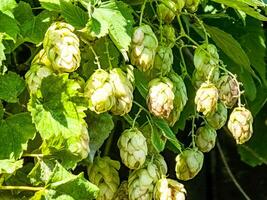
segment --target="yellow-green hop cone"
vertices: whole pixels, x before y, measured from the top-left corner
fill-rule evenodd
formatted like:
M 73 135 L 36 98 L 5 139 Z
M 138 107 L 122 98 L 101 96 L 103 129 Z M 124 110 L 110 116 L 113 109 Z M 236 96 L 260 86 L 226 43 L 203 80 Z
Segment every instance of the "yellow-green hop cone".
M 136 128 L 131 128 L 133 129 L 128 129 L 123 132 L 120 137 L 117 143 L 118 146 L 120 151 L 120 154 L 122 161 L 128 168 L 133 169 L 137 169 L 141 167 L 145 162 L 148 151 L 147 146 L 146 139 L 140 131 Z
M 242 144 L 246 142 L 251 138 L 253 131 L 253 126 L 252 128 L 253 121 L 253 117 L 250 111 L 243 107 L 236 107 L 232 112 L 230 115 L 228 122 L 228 128 L 232 134 L 235 139 L 237 144 Z
M 156 183 L 156 185 L 154 189 L 154 199 L 157 200 L 185 200 L 186 198 L 186 191 L 183 184 L 180 183 L 172 179 L 162 178 Z
M 128 183 L 127 181 L 123 181 L 120 185 L 120 186 L 114 196 L 113 200 L 129 200 L 128 187 Z
M 99 187 L 100 192 L 96 200 L 112 200 L 120 184 L 120 179 L 118 171 L 120 167 L 120 163 L 118 161 L 112 160 L 108 157 L 96 157 L 94 160 L 93 164 L 89 166 L 88 171 L 88 176 L 90 181 L 94 184 Z
M 218 95 L 218 91 L 214 84 L 210 83 L 203 83 L 199 89 L 197 90 L 195 98 L 195 103 L 197 106 L 197 110 L 198 112 L 202 112 L 205 115 L 211 114 L 215 112 L 217 107 Z
M 108 111 L 115 105 L 116 100 L 114 95 L 113 86 L 110 81 L 110 77 L 109 73 L 102 69 L 97 69 L 91 76 L 88 80 L 85 85 L 84 91 L 84 95 L 87 99 L 88 97 L 89 104 L 89 108 L 90 110 L 95 112 L 98 114 Z
M 207 64 L 208 65 L 204 65 L 198 69 L 196 69 L 194 70 L 192 80 L 195 87 L 198 88 L 200 87 L 202 83 L 206 82 L 209 76 L 209 81 L 215 84 L 219 81 L 220 75 L 220 71 L 218 66 L 211 65 Z
M 190 12 L 196 12 L 198 8 L 200 1 L 201 0 L 185 0 L 185 8 Z
M 158 173 L 161 175 L 166 175 L 168 171 L 167 165 L 166 161 L 165 161 L 163 156 L 161 154 L 157 153 L 158 154 L 154 154 L 151 159 L 151 163 L 153 160 L 153 163 L 157 166 L 158 170 Z
M 80 54 L 79 45 L 79 40 L 77 36 L 73 33 L 75 28 L 71 26 L 71 25 L 64 22 L 55 22 L 50 26 L 45 34 L 44 40 L 43 42 L 43 46 L 48 58 L 51 62 L 52 66 L 55 71 L 62 72 L 73 72 L 79 67 L 81 58 Z
M 136 28 L 135 29 L 132 38 L 132 42 L 130 52 L 130 59 L 132 64 L 136 66 L 139 70 L 144 71 L 146 71 L 152 68 L 157 47 L 158 47 L 158 41 L 154 33 L 149 25 L 142 25 Z
M 196 145 L 200 151 L 204 152 L 208 152 L 214 148 L 216 141 L 217 135 L 216 130 L 212 128 L 207 125 L 202 127 L 201 127 L 197 129 L 196 133 L 196 137 L 195 141 Z
M 132 84 L 130 80 L 127 79 L 127 75 L 119 68 L 115 68 L 110 71 L 110 80 L 112 84 L 115 97 L 116 100 L 114 105 L 111 109 L 112 114 L 117 115 L 122 115 L 126 114 L 131 111 L 133 100 L 133 91 L 134 89 Z
M 227 109 L 223 103 L 219 102 L 217 105 L 217 108 L 215 112 L 206 116 L 206 120 L 210 126 L 216 130 L 220 129 L 226 124 L 227 118 Z
M 175 169 L 177 178 L 184 181 L 189 180 L 193 178 L 198 174 L 202 167 L 203 166 L 204 156 L 202 152 L 196 149 L 186 149 L 176 157 L 176 164 Z
M 170 79 L 166 77 L 161 77 L 163 78 L 156 78 L 149 82 L 149 86 L 148 84 L 149 89 L 147 97 L 147 104 L 150 112 L 155 116 L 162 118 L 168 118 L 173 108 L 174 95 L 173 88 L 173 84 Z
M 41 49 L 38 53 L 33 59 L 31 65 L 37 64 L 45 66 L 51 68 L 51 63 L 47 56 L 47 55 L 44 49 Z
M 128 181 L 128 185 L 129 199 L 132 200 L 151 200 L 153 196 L 153 193 L 154 187 L 159 178 L 159 176 L 158 169 L 156 165 L 150 162 L 145 166 L 132 172 L 129 176 Z
M 219 93 L 219 97 L 222 102 L 227 106 L 225 107 L 231 108 L 235 105 L 238 99 L 239 95 L 239 83 L 229 75 L 225 75 L 220 78 L 218 83 Z
M 154 62 L 154 67 L 153 65 L 152 73 L 159 75 L 160 75 L 164 76 L 170 72 L 173 62 L 173 55 L 171 47 L 159 46 L 157 50 Z
M 200 70 L 207 65 L 213 65 L 217 66 L 219 63 L 219 57 L 216 46 L 215 46 L 211 44 L 206 44 L 206 43 L 202 45 L 198 46 L 194 53 L 194 65 L 196 69 Z
M 182 10 L 185 4 L 185 0 L 164 0 L 163 3 L 159 4 L 158 3 L 157 9 L 157 13 L 158 17 L 166 23 L 169 24 L 172 22 L 175 17 L 177 13 L 181 13 Z
M 162 28 L 162 33 L 161 31 L 162 36 L 162 40 L 163 44 L 164 44 L 169 47 L 172 48 L 174 47 L 176 40 L 175 30 L 173 26 L 171 25 L 163 25 Z M 159 32 L 159 36 L 160 38 L 160 34 Z

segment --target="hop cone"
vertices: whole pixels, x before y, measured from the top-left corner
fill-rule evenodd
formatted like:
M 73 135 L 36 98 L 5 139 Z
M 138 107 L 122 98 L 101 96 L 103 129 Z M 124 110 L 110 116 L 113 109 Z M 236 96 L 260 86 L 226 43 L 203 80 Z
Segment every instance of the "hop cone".
M 115 102 L 114 106 L 111 108 L 111 112 L 115 115 L 123 115 L 129 112 L 130 112 L 131 108 L 132 108 L 133 96 L 133 87 L 132 83 L 128 80 L 126 74 L 119 68 L 115 68 L 110 71 L 110 80 L 112 84 L 116 101 Z
M 173 55 L 171 47 L 159 46 L 157 50 L 154 62 L 153 70 L 152 68 L 153 73 L 165 76 L 167 74 L 170 72 L 173 62 Z
M 62 22 L 54 22 L 48 29 L 45 35 L 43 43 L 43 46 L 48 58 L 51 62 L 54 70 L 60 72 L 72 72 L 74 71 L 79 67 L 81 58 L 80 55 L 79 44 L 79 40 L 77 36 L 73 33 L 74 29 L 75 28 L 66 23 Z
M 252 122 L 253 124 L 253 119 L 252 115 L 250 111 L 243 107 L 236 107 L 232 112 L 230 115 L 228 122 L 228 128 L 232 134 L 235 139 L 237 144 L 242 144 L 249 140 L 251 138 L 253 131 Z
M 178 121 L 180 117 L 180 113 L 181 113 L 188 99 L 187 94 L 186 87 L 181 77 L 176 74 L 176 73 L 173 72 L 168 75 L 173 83 L 174 87 L 173 89 L 175 97 L 174 96 L 173 108 L 170 114 L 167 118 L 167 120 L 170 126 L 172 126 Z
M 129 200 L 128 187 L 128 183 L 127 181 L 123 181 L 115 194 L 113 200 Z
M 122 161 L 128 168 L 133 169 L 137 169 L 141 167 L 144 163 L 145 162 L 148 150 L 147 147 L 146 139 L 140 131 L 136 128 L 131 128 L 133 129 L 128 129 L 123 132 L 120 137 L 117 143 L 118 146 L 120 151 L 120 154 Z
M 188 11 L 192 12 L 196 12 L 198 8 L 198 6 L 200 2 L 200 0 L 186 0 L 185 3 L 185 7 Z
M 89 109 L 92 111 L 96 112 L 97 114 L 105 112 L 109 110 L 114 106 L 116 101 L 113 90 L 113 86 L 110 81 L 110 77 L 109 73 L 104 70 L 100 69 L 97 69 L 91 76 L 88 80 L 85 85 L 84 92 L 84 96 L 88 98 L 89 102 Z
M 202 152 L 195 149 L 186 149 L 176 157 L 176 164 L 175 169 L 177 178 L 184 181 L 189 180 L 193 178 L 198 174 L 201 169 L 203 164 L 204 156 Z
M 229 108 L 232 108 L 236 103 L 238 99 L 239 93 L 239 85 L 236 81 L 236 80 L 232 78 L 232 77 L 228 75 L 225 75 L 220 78 L 218 83 L 219 93 L 219 97 L 222 102 Z
M 195 139 L 196 145 L 200 151 L 204 152 L 208 152 L 214 148 L 216 141 L 217 134 L 215 130 L 207 125 L 202 127 L 201 127 L 197 129 L 196 134 L 196 141 Z
M 154 199 L 157 200 L 185 200 L 186 195 L 186 191 L 183 184 L 180 183 L 172 179 L 162 178 L 156 183 L 156 185 L 154 189 Z
M 142 71 L 146 71 L 152 68 L 157 47 L 158 47 L 158 41 L 150 26 L 146 25 L 142 25 L 138 27 L 137 27 L 134 32 L 133 34 L 131 48 L 130 55 L 131 63 L 136 66 L 137 66 L 138 69 Z
M 128 181 L 128 185 L 129 199 L 132 200 L 151 200 L 153 196 L 154 185 L 155 185 L 159 178 L 158 169 L 156 165 L 150 162 L 145 166 L 132 172 L 129 176 Z
M 175 17 L 177 12 L 180 13 L 185 4 L 185 1 L 183 0 L 164 0 L 163 3 L 159 4 L 157 7 L 157 14 L 161 20 L 168 24 L 172 22 Z
M 197 106 L 197 110 L 198 112 L 202 112 L 205 115 L 211 114 L 215 112 L 217 106 L 218 96 L 218 91 L 214 84 L 210 83 L 203 83 L 199 89 L 197 91 L 195 99 L 195 103 Z
M 174 47 L 176 40 L 175 30 L 173 26 L 171 25 L 163 25 L 162 28 L 162 40 L 163 44 L 164 44 L 169 47 L 172 48 Z
M 108 157 L 96 157 L 92 165 L 89 166 L 88 171 L 89 180 L 94 184 L 98 186 L 100 190 L 100 192 L 97 198 L 97 200 L 109 200 L 113 199 L 114 195 L 116 192 L 118 188 L 120 183 L 120 179 L 118 171 L 120 167 L 120 163 L 118 161 L 112 160 Z
M 210 65 L 204 65 L 204 66 L 198 69 L 195 69 L 193 73 L 193 78 L 192 76 L 193 82 L 195 87 L 198 88 L 200 87 L 202 83 L 206 82 L 209 76 L 209 81 L 216 84 L 218 81 L 220 77 L 220 71 L 218 66 Z
M 149 90 L 147 98 L 147 104 L 150 112 L 154 115 L 161 118 L 168 118 L 173 108 L 173 102 L 175 97 L 173 91 L 173 84 L 170 79 L 169 80 L 166 76 L 161 78 L 156 78 L 149 82 Z
M 30 69 L 25 75 L 25 79 L 30 93 L 32 94 L 37 92 L 41 85 L 42 79 L 52 74 L 53 72 L 53 71 L 50 67 L 50 62 L 47 58 L 46 54 L 45 54 L 44 50 L 41 50 L 35 57 L 32 62 L 32 64 Z
M 159 171 L 160 175 L 166 175 L 168 171 L 167 165 L 166 161 L 165 161 L 163 156 L 161 154 L 157 153 L 158 154 L 154 154 L 152 158 L 150 158 L 157 167 L 158 169 L 158 173 Z
M 221 129 L 225 124 L 227 120 L 227 109 L 224 104 L 220 102 L 220 103 L 217 104 L 217 108 L 215 112 L 206 116 L 206 119 L 209 125 L 216 130 Z

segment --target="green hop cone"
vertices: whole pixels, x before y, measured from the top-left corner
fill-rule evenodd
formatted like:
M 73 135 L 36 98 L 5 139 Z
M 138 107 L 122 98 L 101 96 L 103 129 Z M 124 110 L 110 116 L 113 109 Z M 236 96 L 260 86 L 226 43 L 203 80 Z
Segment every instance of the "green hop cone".
M 157 47 L 158 47 L 158 41 L 155 34 L 154 33 L 149 25 L 141 25 L 135 29 L 132 37 L 132 41 L 130 53 L 130 59 L 132 64 L 136 66 L 139 70 L 143 71 L 147 71 L 152 68 Z
M 218 81 L 220 77 L 220 71 L 218 66 L 210 65 L 205 65 L 198 69 L 196 69 L 194 70 L 192 79 L 195 87 L 198 88 L 200 87 L 202 83 L 206 82 L 209 76 L 210 83 L 211 82 L 216 84 Z
M 152 73 L 158 74 L 164 76 L 170 72 L 173 62 L 173 55 L 171 47 L 159 46 L 157 50 L 154 62 L 154 67 L 153 65 Z
M 115 194 L 113 200 L 129 200 L 128 187 L 128 183 L 127 181 L 123 181 Z
M 209 126 L 207 125 L 204 126 L 199 128 L 198 128 L 196 132 L 196 137 L 195 141 L 196 145 L 200 151 L 204 152 L 208 152 L 214 148 L 216 141 L 217 134 L 215 130 Z
M 190 12 L 196 12 L 198 8 L 198 6 L 200 2 L 200 0 L 185 0 L 185 8 Z
M 141 167 L 145 162 L 148 150 L 147 147 L 146 139 L 140 131 L 136 128 L 131 128 L 133 129 L 128 129 L 123 132 L 120 137 L 117 143 L 118 146 L 120 151 L 120 154 L 122 161 L 128 168 L 133 169 L 137 169 Z
M 189 180 L 193 178 L 198 174 L 202 167 L 203 166 L 204 156 L 202 152 L 196 149 L 186 149 L 176 157 L 176 164 L 175 169 L 177 178 L 184 181 Z
M 166 161 L 165 161 L 163 156 L 161 154 L 157 153 L 158 154 L 155 154 L 150 158 L 152 163 L 153 160 L 153 163 L 157 166 L 158 170 L 158 173 L 160 173 L 160 175 L 166 175 L 168 171 L 167 165 Z
M 156 165 L 150 162 L 145 166 L 132 172 L 129 176 L 128 181 L 128 185 L 129 199 L 132 200 L 151 200 L 153 196 L 154 185 L 155 185 L 159 178 L 159 176 L 158 169 Z
M 116 101 L 113 89 L 113 86 L 110 81 L 110 77 L 109 73 L 102 69 L 97 69 L 91 76 L 85 84 L 84 93 L 84 97 L 88 98 L 89 104 L 89 108 L 90 110 L 95 112 L 98 114 L 108 111 L 114 106 Z
M 181 13 L 182 10 L 185 4 L 185 0 L 163 0 L 163 3 L 158 4 L 157 9 L 157 14 L 161 20 L 163 20 L 165 23 L 170 24 L 173 20 L 175 17 L 177 13 Z
M 154 115 L 161 118 L 168 118 L 173 108 L 174 95 L 173 88 L 173 84 L 170 79 L 166 77 L 161 77 L 163 78 L 156 78 L 150 81 L 148 87 L 149 89 L 147 97 L 147 104 L 150 112 Z
M 99 187 L 100 192 L 96 200 L 112 200 L 120 184 L 120 179 L 118 171 L 120 167 L 120 163 L 118 161 L 112 160 L 108 157 L 96 157 L 94 160 L 93 164 L 89 166 L 88 171 L 88 175 L 90 182 L 91 182 Z
M 253 124 L 253 119 L 252 115 L 250 111 L 243 107 L 236 107 L 232 112 L 230 115 L 228 122 L 228 128 L 232 134 L 235 139 L 237 144 L 242 144 L 246 142 L 251 138 L 253 131 L 252 122 Z
M 154 199 L 157 200 L 185 200 L 186 196 L 186 191 L 183 184 L 180 183 L 172 179 L 168 179 L 164 177 L 159 180 L 158 181 L 154 189 Z
M 227 118 L 227 109 L 225 105 L 223 103 L 219 102 L 217 105 L 217 108 L 215 112 L 206 116 L 206 120 L 210 126 L 216 130 L 220 129 L 226 124 Z
M 73 27 L 69 24 L 62 22 L 55 22 L 50 26 L 45 34 L 43 45 L 45 51 L 51 63 L 54 70 L 60 72 L 73 72 L 79 67 L 81 58 L 80 54 L 79 45 L 79 40 L 77 36 L 73 33 L 74 31 L 74 27 Z
M 110 71 L 110 80 L 113 86 L 113 89 L 115 97 L 116 100 L 114 105 L 111 109 L 111 112 L 115 115 L 122 115 L 126 114 L 131 111 L 133 100 L 133 91 L 134 89 L 132 84 L 130 80 L 127 79 L 127 75 L 119 68 L 115 68 Z
M 174 87 L 173 89 L 175 97 L 174 96 L 173 108 L 167 120 L 170 126 L 172 126 L 179 120 L 181 112 L 183 111 L 184 107 L 185 106 L 188 99 L 187 94 L 186 87 L 184 83 L 182 78 L 175 73 L 173 72 L 169 74 L 169 77 L 173 83 Z
M 176 40 L 175 30 L 173 26 L 171 25 L 163 25 L 162 28 L 162 33 L 161 31 L 162 36 L 162 40 L 163 44 L 164 44 L 169 47 L 172 48 L 174 47 Z M 159 38 L 160 36 L 160 31 L 159 33 Z
M 221 77 L 218 82 L 219 93 L 219 97 L 222 102 L 227 106 L 225 107 L 231 108 L 235 105 L 238 99 L 239 93 L 239 83 L 233 78 L 229 75 L 225 75 Z
M 204 82 L 198 90 L 197 90 L 195 98 L 195 103 L 197 106 L 197 110 L 198 112 L 202 112 L 205 115 L 211 114 L 215 112 L 217 107 L 218 95 L 218 91 L 214 84 L 205 82 L 205 84 Z

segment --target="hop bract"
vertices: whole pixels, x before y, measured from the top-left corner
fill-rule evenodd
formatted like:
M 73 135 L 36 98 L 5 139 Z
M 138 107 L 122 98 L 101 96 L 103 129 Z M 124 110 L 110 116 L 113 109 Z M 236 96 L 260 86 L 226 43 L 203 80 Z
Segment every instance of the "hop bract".
M 174 95 L 173 88 L 173 84 L 170 79 L 169 80 L 166 76 L 161 78 L 156 78 L 149 82 L 149 91 L 147 97 L 147 104 L 150 112 L 154 115 L 158 117 L 164 118 L 168 118 L 173 108 L 173 102 L 175 97 Z
M 160 19 L 164 21 L 164 22 L 168 24 L 172 22 L 176 15 L 176 13 L 180 13 L 185 4 L 185 0 L 163 0 L 164 3 L 160 3 L 157 7 L 157 13 Z
M 217 107 L 218 95 L 218 91 L 214 84 L 210 83 L 203 83 L 199 89 L 197 91 L 195 99 L 195 103 L 197 106 L 197 110 L 198 112 L 202 112 L 205 116 L 206 115 L 214 113 Z
M 202 167 L 203 166 L 204 156 L 202 152 L 198 150 L 194 149 L 186 149 L 176 157 L 176 164 L 175 169 L 177 178 L 184 181 L 189 180 L 193 178 L 198 174 Z
M 137 27 L 134 32 L 133 34 L 131 47 L 130 54 L 131 63 L 136 66 L 139 70 L 144 71 L 146 71 L 152 68 L 157 47 L 158 47 L 158 41 L 155 35 L 150 26 L 146 25 L 142 25 L 138 27 Z
M 120 184 L 120 179 L 118 171 L 120 167 L 120 163 L 118 161 L 112 160 L 108 157 L 96 157 L 94 160 L 93 164 L 89 166 L 88 171 L 88 175 L 89 179 L 91 182 L 99 187 L 100 192 L 97 198 L 97 200 L 112 200 Z
M 114 106 L 111 108 L 111 112 L 115 115 L 123 115 L 127 113 L 131 110 L 132 106 L 133 98 L 133 91 L 134 89 L 132 83 L 127 78 L 126 74 L 119 68 L 115 68 L 110 71 L 110 80 L 112 84 L 116 101 L 115 102 Z
M 140 131 L 136 128 L 131 128 L 133 129 L 128 129 L 123 132 L 119 139 L 117 144 L 119 148 L 122 161 L 128 168 L 133 169 L 137 169 L 141 167 L 145 162 L 148 150 L 147 147 L 146 139 Z
M 220 76 L 220 72 L 219 67 L 210 65 L 204 65 L 204 66 L 194 70 L 192 79 L 195 87 L 198 88 L 200 87 L 202 83 L 206 82 L 209 76 L 209 81 L 216 84 L 219 80 Z
M 221 77 L 218 83 L 219 93 L 219 97 L 222 102 L 229 108 L 232 108 L 236 103 L 238 99 L 239 95 L 239 84 L 235 79 L 228 75 L 225 75 Z
M 235 139 L 237 144 L 242 144 L 246 142 L 251 138 L 253 131 L 252 122 L 253 124 L 253 119 L 252 115 L 250 111 L 243 107 L 236 107 L 232 112 L 230 115 L 228 122 L 228 128 L 232 134 Z
M 154 199 L 157 200 L 185 200 L 186 196 L 186 191 L 183 184 L 180 183 L 172 179 L 162 178 L 156 183 L 156 185 L 154 191 Z
M 216 130 L 221 129 L 225 124 L 227 120 L 227 109 L 223 103 L 219 102 L 217 105 L 217 108 L 215 112 L 206 116 L 206 119 L 209 125 Z
M 173 62 L 173 55 L 171 47 L 159 46 L 157 50 L 155 58 L 154 63 L 153 69 L 154 73 L 159 74 L 164 76 L 170 72 Z
M 79 67 L 81 58 L 80 55 L 79 44 L 79 40 L 77 36 L 73 33 L 74 31 L 74 27 L 73 27 L 69 24 L 62 22 L 54 22 L 48 29 L 45 35 L 43 43 L 43 46 L 48 58 L 51 62 L 52 66 L 55 71 L 62 72 L 73 72 Z
M 196 139 L 195 141 L 196 145 L 200 151 L 204 152 L 208 152 L 214 148 L 216 141 L 217 134 L 215 130 L 207 125 L 204 126 L 199 128 L 198 128 L 196 132 Z
M 102 69 L 97 69 L 91 76 L 88 80 L 85 85 L 84 92 L 84 96 L 88 98 L 89 104 L 89 109 L 92 111 L 96 112 L 97 114 L 105 112 L 109 110 L 114 106 L 116 101 L 115 96 L 113 90 L 113 86 L 110 81 L 110 77 L 109 73 Z
M 128 187 L 128 183 L 127 181 L 123 181 L 120 185 L 120 186 L 114 196 L 113 200 L 129 200 Z

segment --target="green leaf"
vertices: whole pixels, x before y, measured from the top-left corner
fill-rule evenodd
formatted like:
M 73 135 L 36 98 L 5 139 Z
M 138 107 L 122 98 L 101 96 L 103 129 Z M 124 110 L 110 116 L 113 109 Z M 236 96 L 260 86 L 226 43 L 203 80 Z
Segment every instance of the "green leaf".
M 259 85 L 261 86 L 257 87 L 257 94 L 256 98 L 252 101 L 249 101 L 248 104 L 249 108 L 252 113 L 253 116 L 256 116 L 267 102 L 267 87 L 263 85 Z
M 113 129 L 114 128 L 114 124 L 111 115 L 107 113 L 99 114 L 99 115 L 92 112 L 89 112 L 87 116 L 86 120 L 88 124 L 88 130 L 90 137 L 90 151 L 89 158 L 91 162 L 93 161 L 95 153 L 103 144 L 105 140 L 106 140 Z
M 23 160 L 20 160 L 16 161 L 13 159 L 2 159 L 4 160 L 0 160 L 0 174 L 12 174 L 17 170 L 20 168 L 22 168 L 23 164 Z
M 253 8 L 248 5 L 253 4 L 250 2 L 255 2 L 253 3 L 254 5 L 256 1 L 249 0 L 251 1 L 245 0 L 234 0 L 236 1 L 230 0 L 211 0 L 218 3 L 225 4 L 227 6 L 231 7 L 235 9 L 240 10 L 253 17 L 263 21 L 267 21 L 267 17 L 266 17 L 263 15 L 262 15 Z
M 84 28 L 88 20 L 88 14 L 83 10 L 79 7 L 70 2 L 69 2 L 65 0 L 60 0 L 60 4 L 61 12 L 62 16 L 64 17 L 66 21 L 75 27 L 75 28 L 79 29 Z
M 107 21 L 104 20 L 106 19 L 102 19 L 101 15 L 98 15 L 101 13 L 96 12 L 94 16 L 94 17 L 91 18 L 86 25 L 86 27 L 88 30 L 90 34 L 90 36 L 94 38 L 94 37 L 99 38 L 103 37 L 107 35 L 109 31 L 109 25 Z
M 153 127 L 153 131 L 151 133 L 151 140 L 154 147 L 157 151 L 158 152 L 162 152 L 164 150 L 166 142 L 166 137 L 165 139 L 163 131 L 158 129 L 159 128 Z
M 2 65 L 2 61 L 4 61 L 6 59 L 4 51 L 5 49 L 5 47 L 2 42 L 3 40 L 3 34 L 0 33 L 0 68 Z
M 4 33 L 10 37 L 10 39 L 14 40 L 15 41 L 19 32 L 19 27 L 17 25 L 16 20 L 5 14 L 1 12 L 0 13 L 0 32 Z
M 2 102 L 0 100 L 0 119 L 1 121 L 4 115 L 4 108 Z
M 162 119 L 156 118 L 157 117 L 152 117 L 153 123 L 161 130 L 162 130 L 164 136 L 174 145 L 177 150 L 181 151 L 182 149 L 182 147 L 180 143 L 173 132 L 172 131 L 168 125 L 167 122 Z
M 42 7 L 45 9 L 49 10 L 50 11 L 60 11 L 60 0 L 39 0 L 39 3 L 40 1 Z
M 0 125 L 0 139 L 2 142 L 0 146 L 0 159 L 8 159 L 12 158 L 16 159 L 20 158 L 23 152 L 23 150 L 27 150 L 27 146 L 28 140 L 32 139 L 35 137 L 35 133 L 36 131 L 29 113 L 21 113 L 19 114 L 13 115 L 8 118 L 5 120 L 1 120 Z
M 148 92 L 148 85 L 149 81 L 148 80 L 145 76 L 144 73 L 137 69 L 134 69 L 135 83 L 136 86 L 138 90 L 144 99 L 146 99 Z
M 1 11 L 6 14 L 10 16 L 11 17 L 13 17 L 13 13 L 12 12 L 13 10 L 16 6 L 17 5 L 15 0 L 1 0 L 0 5 L 0 11 Z
M 22 93 L 25 87 L 25 82 L 20 76 L 13 72 L 9 72 L 7 74 L 1 75 L 0 76 L 0 99 L 12 103 L 14 103 L 18 101 L 17 97 Z

